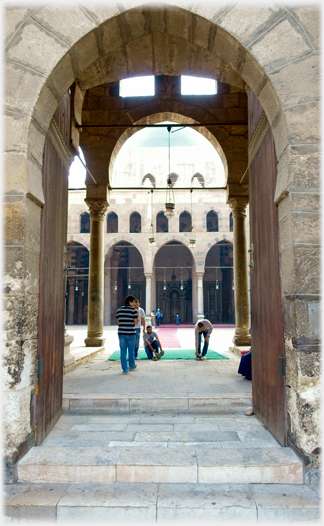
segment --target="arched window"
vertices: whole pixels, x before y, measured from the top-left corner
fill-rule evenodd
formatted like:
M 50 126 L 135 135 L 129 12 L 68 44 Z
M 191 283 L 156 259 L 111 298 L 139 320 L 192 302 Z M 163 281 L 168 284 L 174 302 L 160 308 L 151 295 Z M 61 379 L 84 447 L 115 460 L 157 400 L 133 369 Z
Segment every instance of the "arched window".
M 190 232 L 192 224 L 191 219 L 191 214 L 185 211 L 181 213 L 179 219 L 179 232 Z
M 232 211 L 229 216 L 229 228 L 230 232 L 233 232 L 233 216 Z
M 156 182 L 154 176 L 151 174 L 149 173 L 145 175 L 142 181 L 142 186 L 148 187 L 151 188 L 155 188 L 156 184 Z
M 208 212 L 207 217 L 207 222 L 206 220 L 207 226 L 207 232 L 218 232 L 218 217 L 217 213 L 212 210 Z
M 135 212 L 131 214 L 130 219 L 130 233 L 141 233 L 141 217 L 139 213 Z
M 118 217 L 116 213 L 112 212 L 108 214 L 107 219 L 107 233 L 118 233 Z
M 89 213 L 85 212 L 82 214 L 81 215 L 81 226 L 80 233 L 90 233 L 90 217 Z
M 194 174 L 191 180 L 191 187 L 205 187 L 205 181 L 203 175 L 199 173 L 195 173 L 197 174 Z
M 167 233 L 168 231 L 168 219 L 165 215 L 164 212 L 159 212 L 156 217 L 156 230 L 157 234 L 159 232 Z

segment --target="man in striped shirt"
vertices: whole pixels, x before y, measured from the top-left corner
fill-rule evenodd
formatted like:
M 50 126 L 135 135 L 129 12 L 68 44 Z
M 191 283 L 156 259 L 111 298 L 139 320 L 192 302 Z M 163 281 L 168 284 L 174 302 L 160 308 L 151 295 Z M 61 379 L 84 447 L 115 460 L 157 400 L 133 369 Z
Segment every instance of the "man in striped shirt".
M 130 295 L 125 298 L 125 305 L 118 309 L 116 315 L 118 327 L 118 333 L 120 348 L 120 352 L 121 366 L 124 374 L 127 374 L 129 370 L 131 371 L 136 369 L 134 350 L 135 350 L 135 343 L 136 337 L 135 326 L 139 322 L 138 311 L 134 308 L 135 300 L 135 296 Z M 128 363 L 127 360 L 127 349 L 128 351 Z

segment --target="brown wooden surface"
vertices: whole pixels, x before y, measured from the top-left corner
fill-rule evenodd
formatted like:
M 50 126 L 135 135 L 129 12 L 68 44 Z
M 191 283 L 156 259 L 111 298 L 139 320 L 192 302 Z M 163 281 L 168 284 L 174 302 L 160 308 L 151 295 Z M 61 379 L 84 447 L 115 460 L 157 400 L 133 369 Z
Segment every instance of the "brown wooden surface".
M 285 384 L 285 378 L 279 374 L 279 356 L 284 357 L 284 346 L 279 258 L 278 215 L 274 199 L 277 172 L 276 167 L 275 148 L 271 130 L 269 130 L 249 170 L 250 202 L 250 236 L 253 247 L 252 259 L 255 266 L 250 275 L 251 295 L 251 328 L 252 350 L 252 379 L 253 405 L 255 414 L 266 426 L 278 441 L 283 445 L 287 445 L 287 426 Z M 262 108 L 253 92 L 249 90 L 248 102 L 249 106 L 249 142 L 263 112 Z
M 64 254 L 67 236 L 68 171 L 61 160 L 48 137 L 45 142 L 43 169 L 43 185 L 45 204 L 42 211 L 41 226 L 40 286 L 40 304 L 38 325 L 39 329 L 38 348 L 38 360 L 43 360 L 43 374 L 38 381 L 36 446 L 41 443 L 58 420 L 62 409 L 64 338 L 65 288 L 65 276 L 63 268 Z M 54 117 L 65 139 L 69 145 L 70 115 L 70 98 L 67 93 L 61 101 Z

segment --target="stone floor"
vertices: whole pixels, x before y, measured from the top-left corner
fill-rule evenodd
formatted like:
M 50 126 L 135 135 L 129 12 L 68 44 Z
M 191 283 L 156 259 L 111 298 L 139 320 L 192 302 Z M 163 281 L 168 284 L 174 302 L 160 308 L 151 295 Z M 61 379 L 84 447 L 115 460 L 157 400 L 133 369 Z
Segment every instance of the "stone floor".
M 213 332 L 210 348 L 226 356 L 229 360 L 206 361 L 184 360 L 138 361 L 136 370 L 123 376 L 119 362 L 109 362 L 108 358 L 118 347 L 117 330 L 113 327 L 105 329 L 106 343 L 104 352 L 64 376 L 63 414 L 40 447 L 32 448 L 18 464 L 18 483 L 5 488 L 5 516 L 10 520 L 69 522 L 148 522 L 199 524 L 222 521 L 239 524 L 275 521 L 300 523 L 319 520 L 320 514 L 318 487 L 304 486 L 302 463 L 289 448 L 283 448 L 255 416 L 246 416 L 243 411 L 251 405 L 251 382 L 245 380 L 237 373 L 240 357 L 229 350 L 233 329 L 220 329 Z M 183 349 L 194 348 L 193 329 L 179 329 L 177 335 Z M 81 346 L 87 332 L 81 327 L 69 327 L 68 332 L 75 336 L 74 346 Z

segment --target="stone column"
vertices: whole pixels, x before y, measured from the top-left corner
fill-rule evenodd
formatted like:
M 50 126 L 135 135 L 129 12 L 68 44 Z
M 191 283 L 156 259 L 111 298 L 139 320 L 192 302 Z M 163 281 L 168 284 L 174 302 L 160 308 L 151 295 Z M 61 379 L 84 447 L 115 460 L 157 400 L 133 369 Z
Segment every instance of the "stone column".
M 85 340 L 86 346 L 95 347 L 102 346 L 105 342 L 103 335 L 104 296 L 104 220 L 108 204 L 105 199 L 88 198 L 84 200 L 90 209 L 90 249 L 89 272 L 88 305 L 88 334 Z
M 230 198 L 228 202 L 233 212 L 233 221 L 234 245 L 233 249 L 234 273 L 234 286 L 235 308 L 235 314 L 236 326 L 233 341 L 235 345 L 251 345 L 251 337 L 249 333 L 250 324 L 249 307 L 248 276 L 247 246 L 246 235 L 246 208 L 248 201 L 248 197 L 239 197 L 237 198 Z
M 145 273 L 146 281 L 146 304 L 145 315 L 146 313 L 145 319 L 145 323 L 147 327 L 148 323 L 150 325 L 152 324 L 151 315 L 151 283 L 152 273 Z
M 197 272 L 197 290 L 198 308 L 197 321 L 204 319 L 204 312 L 203 283 L 204 272 Z
M 71 277 L 71 275 L 68 279 L 69 288 L 68 301 L 68 317 L 67 322 L 69 325 L 73 325 L 74 321 L 74 296 L 75 280 L 75 276 Z

